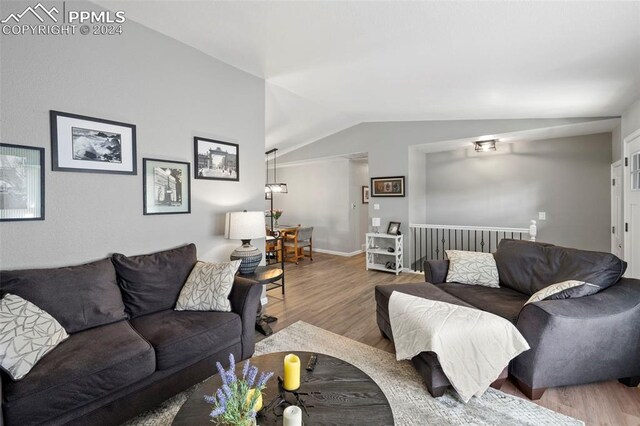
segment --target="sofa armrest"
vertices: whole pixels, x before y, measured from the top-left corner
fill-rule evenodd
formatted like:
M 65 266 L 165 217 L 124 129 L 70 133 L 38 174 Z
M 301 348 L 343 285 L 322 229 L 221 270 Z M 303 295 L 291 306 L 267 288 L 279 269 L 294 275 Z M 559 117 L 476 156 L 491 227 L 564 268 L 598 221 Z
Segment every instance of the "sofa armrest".
M 640 376 L 640 311 L 640 280 L 622 279 L 617 284 L 594 295 L 574 299 L 546 300 L 523 306 L 516 325 L 531 347 L 512 361 L 510 372 L 512 376 L 532 389 L 569 385 Z
M 424 267 L 425 281 L 433 284 L 437 284 L 444 283 L 448 272 L 449 264 L 449 260 L 433 260 L 424 262 Z
M 254 281 L 242 277 L 236 276 L 234 282 L 229 298 L 233 312 L 239 314 L 242 322 L 242 334 L 241 338 L 242 348 L 242 359 L 246 359 L 252 356 L 254 352 L 255 325 L 258 307 L 262 290 L 262 285 Z

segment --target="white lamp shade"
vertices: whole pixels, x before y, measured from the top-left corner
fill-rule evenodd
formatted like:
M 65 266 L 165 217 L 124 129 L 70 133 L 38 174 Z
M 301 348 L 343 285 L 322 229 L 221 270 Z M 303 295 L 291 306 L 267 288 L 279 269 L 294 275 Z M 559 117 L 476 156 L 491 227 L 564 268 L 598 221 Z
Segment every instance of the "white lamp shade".
M 379 218 L 374 217 L 370 219 L 372 220 L 372 226 L 376 227 L 380 226 L 381 222 L 381 219 Z
M 249 212 L 230 212 L 226 213 L 225 238 L 230 239 L 249 240 L 259 238 L 264 238 L 266 235 L 266 231 L 265 216 L 263 211 L 253 211 Z

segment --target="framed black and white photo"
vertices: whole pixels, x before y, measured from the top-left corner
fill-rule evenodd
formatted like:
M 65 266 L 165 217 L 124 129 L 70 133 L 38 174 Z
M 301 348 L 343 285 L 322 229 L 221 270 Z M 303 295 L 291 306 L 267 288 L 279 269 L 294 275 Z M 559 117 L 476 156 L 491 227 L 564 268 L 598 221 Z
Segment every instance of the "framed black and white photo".
M 239 181 L 239 145 L 232 143 L 196 137 L 194 139 L 194 178 L 199 179 L 222 180 L 226 181 Z
M 44 220 L 44 148 L 0 143 L 0 221 L 11 221 Z
M 371 178 L 371 197 L 405 197 L 405 176 L 398 176 L 396 177 L 379 177 Z
M 362 186 L 362 203 L 364 204 L 368 204 L 370 195 L 369 192 L 369 187 L 367 186 Z
M 394 235 L 400 235 L 400 229 L 401 223 L 399 222 L 390 222 L 388 226 L 387 233 L 387 234 Z
M 56 111 L 50 111 L 50 118 L 52 149 L 52 170 L 57 171 L 123 174 L 137 174 L 136 149 L 136 125 Z
M 147 158 L 143 158 L 143 202 L 145 215 L 162 214 L 183 214 L 190 213 L 190 163 Z

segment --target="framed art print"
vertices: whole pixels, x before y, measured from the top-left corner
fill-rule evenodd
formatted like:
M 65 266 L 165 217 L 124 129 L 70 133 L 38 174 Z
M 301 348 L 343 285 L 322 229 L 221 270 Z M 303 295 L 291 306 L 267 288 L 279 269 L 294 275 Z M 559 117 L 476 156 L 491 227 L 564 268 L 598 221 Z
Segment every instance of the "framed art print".
M 371 178 L 371 197 L 405 197 L 405 176 L 398 176 L 396 177 L 379 177 Z
M 7 144 L 0 143 L 0 221 L 11 221 L 44 220 L 44 148 Z
M 228 181 L 239 181 L 239 145 L 231 143 L 197 137 L 194 137 L 194 178 L 199 179 L 219 180 Z
M 136 149 L 136 125 L 56 111 L 50 111 L 50 118 L 52 149 L 52 170 L 57 171 L 123 174 L 137 174 Z
M 185 214 L 190 213 L 190 164 L 186 162 L 171 161 L 147 158 L 143 158 L 143 212 L 145 215 L 164 214 Z
M 389 222 L 388 228 L 387 230 L 387 234 L 394 235 L 400 235 L 400 229 L 401 223 L 399 222 Z
M 369 190 L 370 191 L 368 186 L 362 186 L 362 204 L 368 204 L 369 202 L 370 194 Z

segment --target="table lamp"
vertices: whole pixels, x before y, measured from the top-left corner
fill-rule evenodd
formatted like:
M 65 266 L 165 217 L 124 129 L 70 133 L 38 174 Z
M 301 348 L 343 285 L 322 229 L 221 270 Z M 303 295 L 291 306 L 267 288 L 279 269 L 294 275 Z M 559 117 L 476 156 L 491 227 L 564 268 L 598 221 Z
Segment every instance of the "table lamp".
M 226 213 L 225 238 L 230 239 L 238 239 L 242 241 L 242 245 L 234 250 L 230 256 L 230 260 L 242 260 L 239 269 L 240 274 L 245 275 L 252 274 L 259 264 L 262 258 L 262 254 L 259 249 L 250 244 L 251 239 L 262 238 L 266 237 L 264 212 L 260 211 L 254 211 L 250 212 L 245 211 L 241 212 L 230 212 Z
M 379 218 L 373 217 L 371 218 L 372 222 L 372 226 L 375 233 L 379 233 L 378 228 L 381 224 L 381 219 Z

